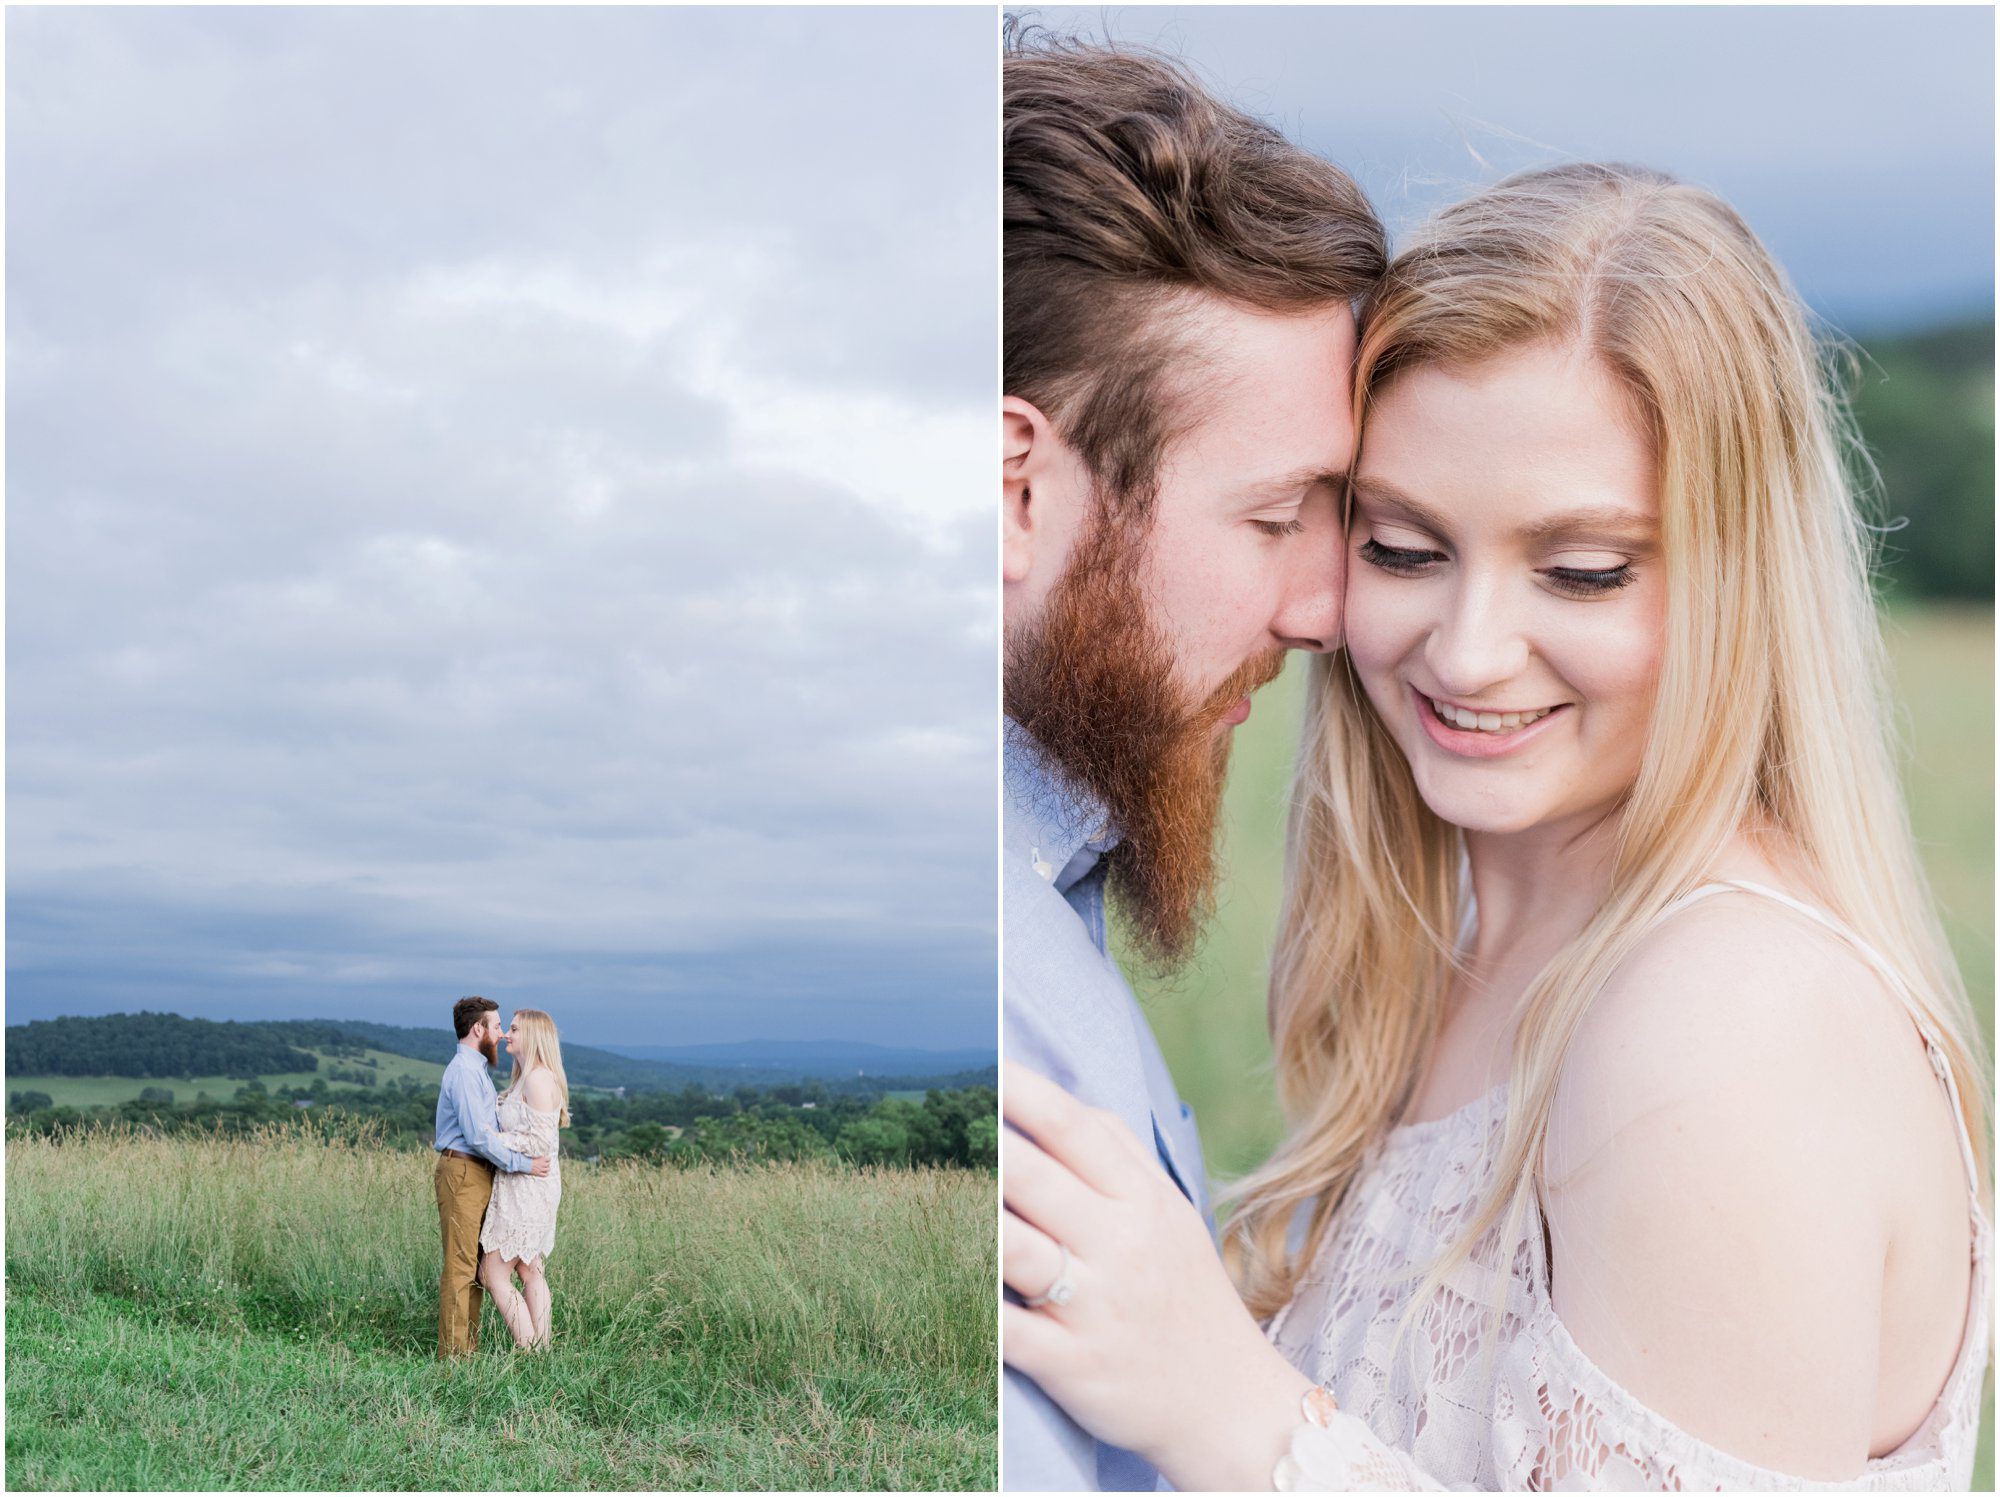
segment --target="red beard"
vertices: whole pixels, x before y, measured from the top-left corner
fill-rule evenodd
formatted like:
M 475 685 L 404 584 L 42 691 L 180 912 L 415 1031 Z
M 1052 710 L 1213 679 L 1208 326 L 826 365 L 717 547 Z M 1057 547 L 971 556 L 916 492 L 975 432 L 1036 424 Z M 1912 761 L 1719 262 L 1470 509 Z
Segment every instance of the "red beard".
M 1138 581 L 1144 539 L 1138 523 L 1111 518 L 1102 506 L 1035 624 L 1006 641 L 1005 709 L 1063 774 L 1101 799 L 1122 839 L 1107 856 L 1107 889 L 1143 955 L 1169 968 L 1185 961 L 1213 907 L 1217 828 L 1231 739 L 1221 720 L 1240 699 L 1276 677 L 1284 662 L 1282 648 L 1251 659 L 1196 707 L 1174 685 L 1172 648 L 1150 619 Z

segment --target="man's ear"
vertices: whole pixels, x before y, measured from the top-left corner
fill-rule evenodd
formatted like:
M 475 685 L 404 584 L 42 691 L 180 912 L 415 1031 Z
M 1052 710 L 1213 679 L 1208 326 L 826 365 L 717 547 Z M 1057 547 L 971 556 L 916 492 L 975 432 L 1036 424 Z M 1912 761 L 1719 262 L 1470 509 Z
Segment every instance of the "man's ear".
M 1025 581 L 1033 569 L 1038 538 L 1043 548 L 1050 544 L 1048 506 L 1036 504 L 1035 488 L 1055 472 L 1058 443 L 1052 424 L 1038 408 L 1019 397 L 1005 396 L 1002 402 L 1003 442 L 1003 581 L 1010 586 Z

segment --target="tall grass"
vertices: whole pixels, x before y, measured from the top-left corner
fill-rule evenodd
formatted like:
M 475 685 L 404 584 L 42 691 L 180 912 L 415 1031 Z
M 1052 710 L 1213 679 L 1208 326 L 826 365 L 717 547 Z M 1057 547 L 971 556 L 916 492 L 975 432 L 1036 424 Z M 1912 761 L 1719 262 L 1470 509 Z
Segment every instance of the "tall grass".
M 991 1487 L 995 1480 L 994 1186 L 990 1176 L 950 1171 L 858 1171 L 819 1164 L 692 1170 L 566 1162 L 557 1248 L 549 1260 L 555 1348 L 545 1356 L 516 1354 L 489 1305 L 477 1357 L 449 1365 L 434 1360 L 439 1244 L 429 1156 L 382 1148 L 355 1131 L 290 1128 L 245 1140 L 88 1130 L 53 1140 L 14 1138 L 7 1149 L 8 1475 L 11 1487 L 168 1485 L 178 1487 Z M 89 1440 L 63 1424 L 119 1349 L 169 1376 L 136 1410 L 143 1440 L 97 1411 Z M 268 1398 L 315 1433 L 282 1471 L 252 1453 L 273 1425 Z M 216 1375 L 206 1393 L 171 1378 L 177 1361 Z

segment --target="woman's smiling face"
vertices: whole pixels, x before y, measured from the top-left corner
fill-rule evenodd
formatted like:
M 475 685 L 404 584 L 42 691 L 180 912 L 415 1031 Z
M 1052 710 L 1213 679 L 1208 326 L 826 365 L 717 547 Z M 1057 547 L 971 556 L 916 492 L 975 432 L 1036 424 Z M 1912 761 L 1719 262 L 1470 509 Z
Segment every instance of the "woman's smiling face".
M 1362 437 L 1349 538 L 1346 645 L 1360 681 L 1410 763 L 1421 795 L 1435 814 L 1469 831 L 1498 833 L 1567 825 L 1579 830 L 1615 809 L 1637 778 L 1659 677 L 1665 613 L 1655 461 L 1632 399 L 1600 364 L 1573 348 L 1537 343 L 1466 368 L 1420 367 L 1398 375 L 1375 400 Z

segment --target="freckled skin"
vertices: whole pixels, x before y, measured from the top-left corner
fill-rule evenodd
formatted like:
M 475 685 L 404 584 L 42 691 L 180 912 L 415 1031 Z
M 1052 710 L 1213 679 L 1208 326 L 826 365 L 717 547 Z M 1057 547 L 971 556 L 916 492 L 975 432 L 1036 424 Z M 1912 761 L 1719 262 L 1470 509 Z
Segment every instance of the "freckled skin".
M 1469 369 L 1419 368 L 1397 378 L 1374 404 L 1364 436 L 1348 545 L 1347 642 L 1359 679 L 1410 762 L 1424 801 L 1443 818 L 1472 832 L 1581 831 L 1612 812 L 1639 772 L 1660 672 L 1666 593 L 1663 561 L 1645 531 L 1659 520 L 1655 464 L 1624 393 L 1600 367 L 1578 353 L 1543 345 L 1507 353 Z M 1472 710 L 1527 711 L 1567 704 L 1514 753 L 1478 760 L 1445 751 L 1424 729 L 1413 689 Z M 1550 571 L 1605 572 L 1630 562 L 1632 581 L 1618 590 L 1583 597 L 1561 592 Z M 1639 525 L 1593 524 L 1538 537 L 1531 527 L 1584 509 L 1626 511 Z M 1368 544 L 1440 556 L 1419 575 L 1397 575 L 1365 559 Z M 1377 494 L 1376 483 L 1421 503 L 1422 517 Z

